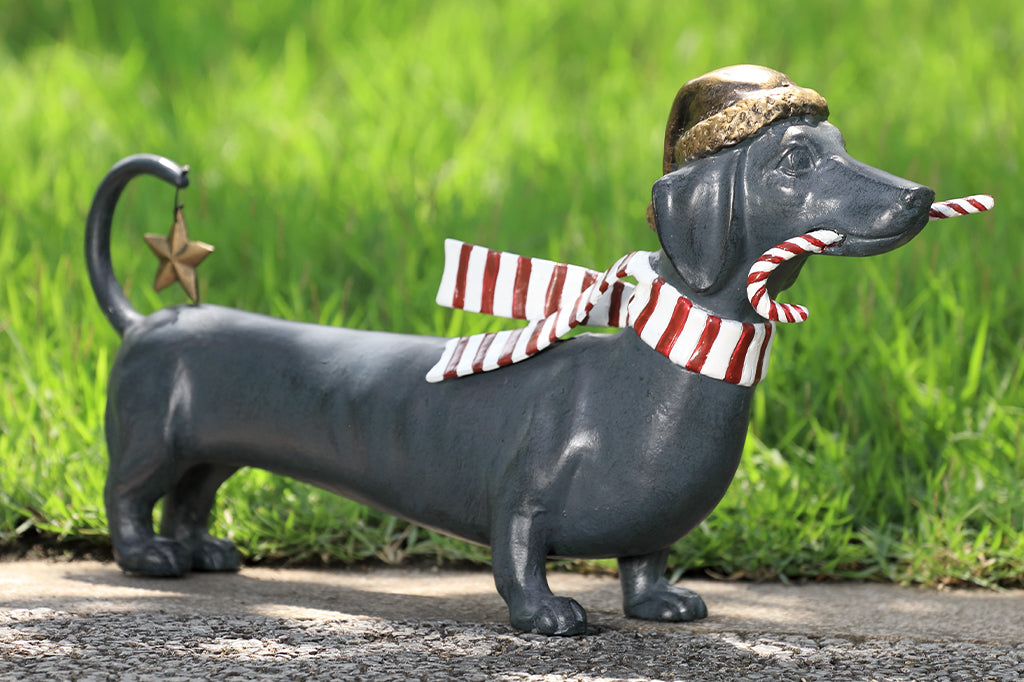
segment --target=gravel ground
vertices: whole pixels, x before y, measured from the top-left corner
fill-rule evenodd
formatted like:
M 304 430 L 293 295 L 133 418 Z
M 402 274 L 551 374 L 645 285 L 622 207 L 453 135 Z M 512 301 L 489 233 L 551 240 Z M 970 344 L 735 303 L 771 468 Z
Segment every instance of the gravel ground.
M 516 634 L 508 626 L 463 624 L 450 621 L 417 622 L 338 617 L 328 621 L 287 618 L 247 617 L 183 617 L 166 614 L 104 614 L 85 616 L 44 608 L 8 612 L 0 629 L 0 675 L 10 680 L 248 680 L 259 678 L 366 680 L 773 680 L 1019 680 L 1024 678 L 1024 644 L 1014 647 L 880 639 L 857 640 L 758 633 L 709 633 L 606 630 L 571 639 Z
M 591 632 L 577 638 L 554 638 L 518 633 L 503 622 L 503 610 L 487 575 L 384 571 L 367 574 L 251 569 L 234 576 L 195 576 L 182 580 L 147 580 L 124 576 L 107 564 L 0 563 L 0 680 L 248 680 L 260 678 L 374 680 L 1024 680 L 1024 593 L 956 595 L 880 586 L 757 586 L 687 581 L 687 586 L 704 588 L 713 617 L 695 625 L 659 625 L 624 619 L 616 610 L 617 586 L 611 579 L 555 576 L 556 590 L 579 598 L 591 611 Z M 902 612 L 907 620 L 877 617 L 883 613 Z M 851 616 L 857 607 L 865 612 L 863 621 Z M 834 609 L 852 612 L 837 619 Z

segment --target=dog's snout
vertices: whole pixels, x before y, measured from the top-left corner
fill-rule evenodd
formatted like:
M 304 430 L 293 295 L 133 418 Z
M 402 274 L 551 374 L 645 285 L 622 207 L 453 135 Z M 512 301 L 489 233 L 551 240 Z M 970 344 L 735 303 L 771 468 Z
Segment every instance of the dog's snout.
M 909 209 L 916 210 L 929 208 L 933 202 L 935 197 L 934 191 L 927 187 L 919 186 L 905 190 L 903 202 Z

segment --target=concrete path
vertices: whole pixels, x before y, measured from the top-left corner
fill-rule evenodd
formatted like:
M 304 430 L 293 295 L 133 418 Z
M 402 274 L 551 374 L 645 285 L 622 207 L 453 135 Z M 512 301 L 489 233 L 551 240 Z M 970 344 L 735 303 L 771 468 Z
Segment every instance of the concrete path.
M 0 564 L 0 680 L 251 679 L 255 678 L 405 680 L 1024 680 L 1024 592 L 935 591 L 866 584 L 787 585 L 686 581 L 682 584 L 701 593 L 709 606 L 710 618 L 695 624 L 657 624 L 623 618 L 616 579 L 553 573 L 550 581 L 556 593 L 573 596 L 589 611 L 590 633 L 569 639 L 520 634 L 508 627 L 505 607 L 486 572 L 376 570 L 368 572 L 248 568 L 237 574 L 193 574 L 184 579 L 150 579 L 125 576 L 112 563 L 19 561 Z

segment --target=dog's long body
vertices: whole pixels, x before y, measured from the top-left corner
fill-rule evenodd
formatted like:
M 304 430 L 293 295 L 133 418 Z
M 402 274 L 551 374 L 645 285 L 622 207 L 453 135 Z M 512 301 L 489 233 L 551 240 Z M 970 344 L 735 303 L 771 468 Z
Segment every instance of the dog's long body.
M 433 385 L 422 378 L 441 352 L 444 339 L 321 327 L 207 305 L 175 307 L 154 313 L 129 329 L 111 375 L 107 424 L 111 464 L 106 504 L 118 559 L 126 571 L 177 576 L 190 569 L 236 569 L 239 560 L 230 546 L 205 534 L 214 489 L 240 466 L 254 466 L 303 480 L 432 528 L 492 547 L 497 586 L 510 605 L 513 623 L 522 628 L 556 632 L 580 631 L 583 615 L 576 603 L 552 597 L 542 571 L 548 556 L 623 558 L 661 576 L 666 548 L 702 520 L 720 500 L 736 470 L 744 440 L 751 390 L 680 370 L 629 333 L 581 336 L 554 347 L 529 363 Z M 163 537 L 153 537 L 147 510 L 165 494 Z M 703 616 L 700 602 L 692 599 L 676 604 L 673 618 Z M 692 438 L 696 425 L 716 433 L 714 438 Z M 549 600 L 569 611 L 550 613 Z M 615 396 L 615 413 L 609 413 L 608 396 Z M 631 612 L 643 616 L 639 602 Z
M 751 390 L 678 370 L 631 334 L 587 335 L 565 342 L 533 361 L 461 380 L 429 385 L 423 378 L 442 350 L 444 339 L 333 328 L 285 321 L 226 308 L 178 306 L 155 313 L 128 332 L 112 375 L 108 429 L 122 438 L 111 453 L 146 449 L 146 463 L 161 466 L 146 477 L 167 482 L 186 479 L 181 489 L 161 491 L 187 499 L 194 489 L 185 471 L 198 465 L 259 467 L 302 480 L 447 533 L 489 546 L 515 526 L 541 528 L 528 533 L 541 556 L 607 557 L 646 554 L 666 547 L 711 512 L 734 474 L 743 440 Z M 681 447 L 696 423 L 706 424 L 720 435 Z M 619 415 L 609 414 L 607 396 L 620 396 Z M 123 456 L 112 460 L 114 468 L 130 464 Z M 644 489 L 643 496 L 624 493 Z
M 445 339 L 322 327 L 285 321 L 210 305 L 172 307 L 144 317 L 130 308 L 109 268 L 108 238 L 113 205 L 129 178 L 144 171 L 181 185 L 185 180 L 177 166 L 155 157 L 135 157 L 114 168 L 101 185 L 89 219 L 88 251 L 91 276 L 101 304 L 124 339 L 110 379 L 107 427 L 111 464 L 105 497 L 116 556 L 125 571 L 158 575 L 238 568 L 240 558 L 230 544 L 207 535 L 207 519 L 218 486 L 239 467 L 255 466 L 309 482 L 435 529 L 492 547 L 495 579 L 516 627 L 552 634 L 585 632 L 585 613 L 575 601 L 551 594 L 543 570 L 547 556 L 618 557 L 627 615 L 662 620 L 690 620 L 707 614 L 699 596 L 668 584 L 663 575 L 669 546 L 707 516 L 727 490 L 741 456 L 753 390 L 683 370 L 647 346 L 629 329 L 613 335 L 584 335 L 559 343 L 528 361 L 493 372 L 432 384 L 423 377 L 441 355 Z M 814 117 L 793 117 L 767 126 L 745 141 L 665 175 L 653 188 L 654 217 L 662 248 L 651 264 L 666 281 L 704 309 L 742 322 L 759 320 L 744 294 L 749 264 L 774 244 L 820 227 L 836 230 L 845 239 L 829 253 L 860 256 L 886 251 L 910 240 L 926 223 L 933 192 L 851 160 L 835 127 Z M 805 256 L 781 266 L 768 284 L 772 296 L 793 282 Z M 162 535 L 153 534 L 151 507 L 166 497 Z

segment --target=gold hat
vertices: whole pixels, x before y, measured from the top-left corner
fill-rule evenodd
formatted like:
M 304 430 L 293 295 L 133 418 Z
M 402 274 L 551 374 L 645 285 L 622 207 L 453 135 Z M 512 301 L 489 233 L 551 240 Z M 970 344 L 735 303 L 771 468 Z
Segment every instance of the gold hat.
M 829 113 L 826 100 L 813 90 L 797 86 L 784 74 L 765 67 L 750 65 L 739 65 L 718 69 L 687 82 L 678 92 L 669 115 L 665 138 L 662 173 L 670 173 L 686 163 L 740 142 L 772 122 L 786 118 L 810 114 L 826 119 Z

